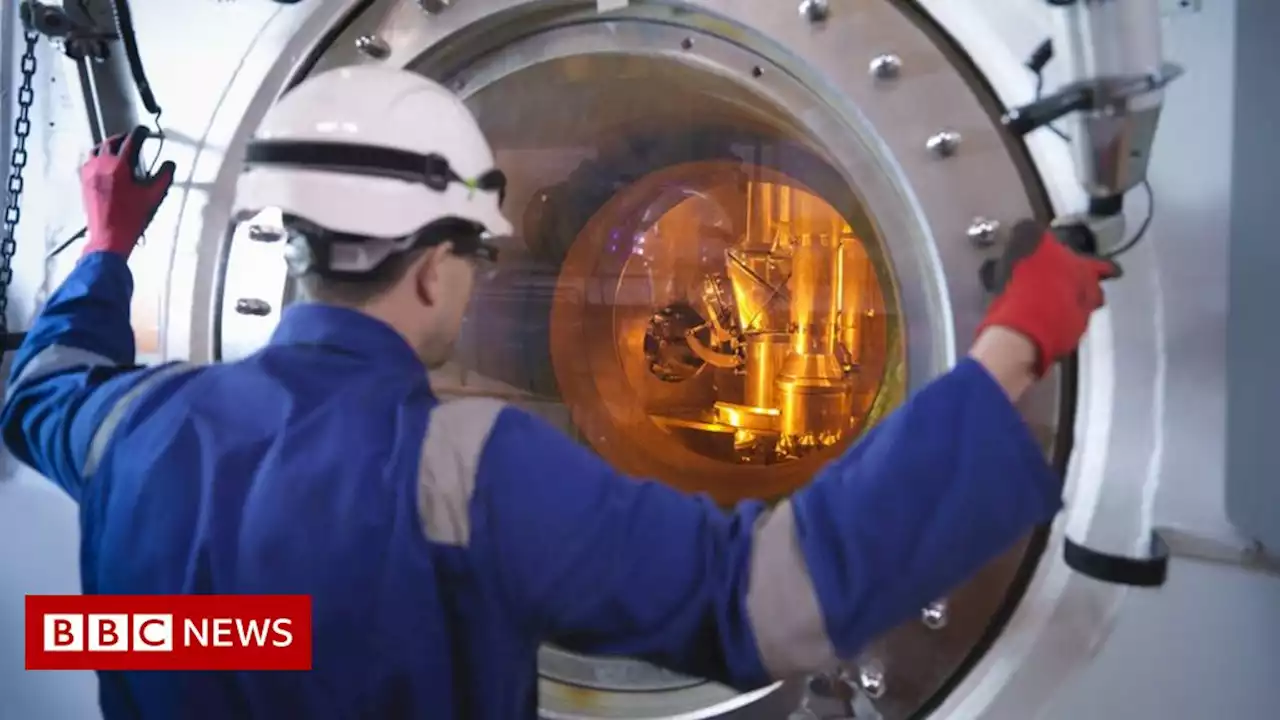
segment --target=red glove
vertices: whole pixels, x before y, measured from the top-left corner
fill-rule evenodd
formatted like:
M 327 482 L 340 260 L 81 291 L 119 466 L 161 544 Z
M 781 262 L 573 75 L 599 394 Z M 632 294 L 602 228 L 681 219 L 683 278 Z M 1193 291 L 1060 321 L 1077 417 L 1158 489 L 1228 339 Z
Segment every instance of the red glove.
M 81 180 L 89 240 L 83 255 L 103 251 L 117 253 L 127 259 L 173 183 L 175 164 L 170 161 L 163 163 L 155 174 L 148 176 L 140 168 L 139 155 L 143 141 L 151 134 L 146 127 L 138 127 L 126 135 L 113 136 L 94 149 L 91 156 L 81 169 Z
M 1090 315 L 1105 302 L 1100 281 L 1121 276 L 1120 267 L 1111 261 L 1077 254 L 1057 239 L 1053 233 L 1034 223 L 1024 221 L 1013 229 L 1011 242 L 997 265 L 997 274 L 1003 281 L 1003 290 L 991 305 L 978 331 L 994 326 L 1006 327 L 1028 337 L 1038 349 L 1036 374 L 1041 377 L 1056 362 L 1074 351 L 1086 330 Z

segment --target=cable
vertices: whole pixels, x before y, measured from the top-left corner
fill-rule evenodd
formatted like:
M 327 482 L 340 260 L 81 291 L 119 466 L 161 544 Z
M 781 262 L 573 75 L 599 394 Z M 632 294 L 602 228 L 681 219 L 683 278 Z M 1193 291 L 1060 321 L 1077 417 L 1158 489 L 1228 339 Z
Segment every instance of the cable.
M 1065 133 L 1051 123 L 1044 126 L 1064 141 L 1071 142 L 1071 138 Z M 1037 74 L 1037 78 L 1035 100 L 1041 99 L 1044 79 L 1042 75 Z
M 1044 74 L 1044 69 L 1053 58 L 1053 50 L 1052 39 L 1046 39 L 1035 49 L 1024 65 L 1035 75 L 1035 86 L 1034 101 L 1042 100 L 1045 79 Z M 1065 141 L 1070 142 L 1069 136 L 1051 124 L 1046 124 L 1048 129 Z
M 1144 179 L 1140 184 L 1147 194 L 1148 206 L 1146 216 L 1134 236 L 1112 251 L 1103 255 L 1104 259 L 1113 260 L 1133 249 L 1144 237 L 1154 217 L 1155 211 L 1155 203 L 1153 190 L 1148 180 Z
M 160 116 L 161 109 L 153 93 L 141 59 L 128 0 L 111 0 L 110 5 L 116 30 L 124 49 L 127 63 L 141 100 L 147 111 L 154 116 Z
M 54 259 L 77 241 L 85 237 L 87 233 L 87 227 L 83 227 L 64 241 L 46 255 L 46 261 Z

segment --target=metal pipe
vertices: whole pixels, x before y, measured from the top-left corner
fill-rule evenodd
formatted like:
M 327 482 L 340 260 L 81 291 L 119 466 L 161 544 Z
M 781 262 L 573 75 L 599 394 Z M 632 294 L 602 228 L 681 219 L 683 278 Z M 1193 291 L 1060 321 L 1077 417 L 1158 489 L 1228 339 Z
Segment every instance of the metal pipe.
M 127 132 L 140 124 L 139 100 L 135 87 L 135 82 L 123 44 L 116 42 L 100 43 L 105 50 L 99 58 L 86 51 L 76 51 L 69 45 L 66 52 L 76 67 L 76 75 L 89 124 L 92 142 L 95 146 L 108 137 Z M 114 28 L 116 24 L 111 3 L 100 0 L 89 0 L 84 3 L 64 3 L 64 11 L 75 25 L 96 28 Z

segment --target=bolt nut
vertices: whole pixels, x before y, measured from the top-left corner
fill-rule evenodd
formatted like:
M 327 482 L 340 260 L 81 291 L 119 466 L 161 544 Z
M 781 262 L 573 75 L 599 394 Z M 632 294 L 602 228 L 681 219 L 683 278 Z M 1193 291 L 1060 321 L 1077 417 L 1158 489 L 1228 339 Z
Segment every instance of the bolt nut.
M 249 240 L 269 243 L 281 240 L 283 236 L 277 229 L 270 228 L 259 225 L 250 225 L 247 230 L 247 236 Z
M 948 604 L 946 600 L 939 600 L 931 603 L 922 609 L 921 616 L 922 623 L 928 628 L 934 630 L 938 630 L 943 628 L 947 625 L 948 619 Z
M 897 78 L 900 73 L 902 65 L 902 60 L 898 55 L 889 53 L 879 55 L 872 59 L 869 65 L 869 72 L 875 78 L 881 80 L 888 80 Z
M 994 220 L 983 217 L 975 217 L 967 229 L 966 234 L 970 242 L 980 248 L 990 247 L 996 243 L 1000 227 L 999 221 Z
M 376 35 L 365 35 L 357 38 L 356 43 L 357 50 L 366 56 L 374 59 L 381 60 L 385 59 L 390 56 L 390 48 L 386 42 Z
M 878 667 L 868 665 L 860 668 L 858 673 L 857 684 L 860 690 L 868 697 L 874 699 L 878 699 L 884 695 L 886 688 L 884 675 L 882 670 Z
M 830 9 L 829 0 L 802 0 L 798 8 L 800 15 L 811 23 L 821 23 L 828 19 L 830 15 Z
M 961 135 L 957 132 L 948 130 L 944 130 L 935 134 L 928 139 L 926 146 L 931 153 L 940 158 L 946 158 L 954 155 L 961 141 Z
M 271 306 L 264 300 L 253 298 L 241 298 L 236 301 L 235 308 L 236 313 L 243 315 L 258 316 L 265 316 L 271 313 Z

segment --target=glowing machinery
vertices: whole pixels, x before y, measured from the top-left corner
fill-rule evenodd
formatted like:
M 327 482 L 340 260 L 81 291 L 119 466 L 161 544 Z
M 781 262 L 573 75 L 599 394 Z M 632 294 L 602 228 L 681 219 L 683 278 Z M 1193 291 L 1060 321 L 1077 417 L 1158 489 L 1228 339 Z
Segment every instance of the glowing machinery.
M 797 180 L 763 166 L 726 161 L 674 164 L 646 175 L 603 204 L 572 241 L 559 268 L 550 314 L 549 351 L 557 386 L 581 438 L 622 469 L 709 493 L 724 502 L 773 496 L 794 488 L 808 476 L 782 466 L 798 460 L 805 472 L 856 437 L 883 389 L 888 350 L 885 301 L 871 256 L 846 219 L 825 200 Z
M 732 435 L 732 452 L 740 462 L 775 462 L 834 445 L 851 435 L 869 404 L 865 383 L 859 383 L 863 323 L 874 321 L 876 313 L 869 296 L 879 291 L 862 247 L 846 222 L 822 199 L 775 178 L 765 182 L 759 170 L 756 179 L 746 181 L 747 231 L 724 251 L 724 271 L 704 276 L 698 296 L 667 306 L 652 316 L 643 345 L 653 373 L 661 379 L 679 383 L 707 369 L 730 370 L 742 383 L 718 382 L 720 399 L 694 419 L 655 414 L 655 421 L 666 427 Z M 658 221 L 658 228 L 683 209 L 689 199 Z M 699 315 L 689 300 L 702 306 Z M 690 328 L 692 317 L 702 321 Z

